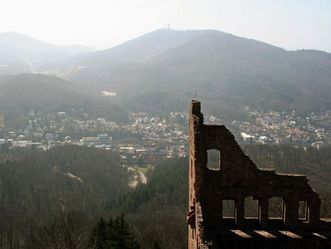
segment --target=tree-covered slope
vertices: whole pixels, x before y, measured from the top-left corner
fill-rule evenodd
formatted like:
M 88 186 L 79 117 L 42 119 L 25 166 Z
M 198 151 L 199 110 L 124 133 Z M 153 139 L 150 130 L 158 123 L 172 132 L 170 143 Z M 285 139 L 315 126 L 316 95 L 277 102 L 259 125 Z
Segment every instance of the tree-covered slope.
M 95 51 L 94 49 L 87 47 L 77 45 L 67 46 L 58 46 L 39 41 L 28 36 L 13 32 L 0 33 L 0 74 L 27 73 L 34 72 L 38 70 L 47 68 L 53 64 L 57 63 L 74 56 L 81 54 Z
M 30 221 L 33 224 L 45 224 L 53 217 L 62 213 L 77 212 L 84 214 L 88 217 L 94 217 L 103 213 L 106 201 L 111 202 L 116 199 L 122 194 L 128 191 L 126 170 L 121 167 L 119 163 L 119 156 L 107 151 L 84 147 L 72 146 L 60 146 L 44 152 L 25 150 L 12 151 L 5 155 L 1 155 L 0 170 L 0 211 L 3 225 L 7 224 L 9 228 L 14 226 L 18 223 L 24 224 L 25 228 Z
M 76 88 L 68 82 L 52 76 L 29 74 L 22 74 L 20 75 L 0 77 L 0 112 L 4 117 L 6 126 L 19 126 L 24 127 L 25 123 L 23 118 L 32 110 L 39 113 L 47 114 L 62 111 L 69 112 L 88 113 L 91 118 L 100 117 L 105 117 L 117 121 L 124 121 L 128 118 L 125 108 L 119 107 L 112 99 L 99 96 L 91 96 Z
M 173 159 L 158 163 L 147 184 L 139 186 L 135 191 L 122 195 L 118 200 L 111 205 L 110 213 L 119 213 L 124 212 L 134 226 L 137 234 L 144 248 L 153 248 L 154 242 L 157 241 L 161 248 L 187 248 L 186 242 L 187 236 L 186 229 L 187 195 L 188 163 L 187 159 Z M 331 217 L 330 207 L 331 203 L 331 185 L 329 180 L 331 176 L 329 169 L 331 161 L 331 147 L 326 147 L 320 150 L 312 149 L 305 150 L 288 146 L 246 145 L 243 150 L 248 154 L 258 167 L 263 168 L 275 169 L 279 173 L 305 174 L 309 180 L 309 184 L 318 191 L 322 200 L 322 207 L 321 212 L 324 217 Z
M 213 30 L 199 31 L 184 31 L 161 30 L 148 34 L 113 49 L 98 52 L 98 56 L 91 56 L 88 61 L 75 62 L 86 67 L 72 74 L 71 78 L 87 87 L 92 91 L 98 92 L 108 89 L 115 92 L 130 109 L 155 112 L 179 110 L 186 110 L 188 101 L 194 97 L 196 92 L 200 100 L 204 101 L 208 110 L 232 117 L 240 112 L 246 106 L 268 109 L 287 110 L 295 109 L 301 112 L 319 111 L 331 108 L 331 102 L 329 96 L 331 92 L 331 55 L 325 52 L 309 50 L 295 51 L 289 51 L 258 41 L 239 37 Z M 140 56 L 138 60 L 133 54 L 150 49 L 156 44 L 168 44 L 167 36 L 179 35 L 186 38 L 175 44 L 170 38 L 168 46 L 163 45 L 163 49 L 154 50 L 149 56 Z M 105 62 L 99 64 L 100 58 Z

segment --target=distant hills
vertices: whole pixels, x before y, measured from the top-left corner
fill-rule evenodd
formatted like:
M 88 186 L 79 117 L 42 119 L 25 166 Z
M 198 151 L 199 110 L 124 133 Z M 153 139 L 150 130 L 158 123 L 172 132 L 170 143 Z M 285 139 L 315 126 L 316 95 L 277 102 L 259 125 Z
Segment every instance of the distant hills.
M 295 109 L 299 112 L 316 112 L 331 108 L 331 54 L 320 51 L 309 50 L 289 51 L 258 41 L 240 37 L 214 30 L 192 31 L 176 31 L 163 29 L 152 32 L 113 48 L 76 57 L 70 60 L 69 66 L 80 66 L 81 70 L 74 71 L 68 78 L 79 83 L 93 92 L 98 93 L 103 90 L 110 90 L 116 92 L 128 106 L 130 110 L 136 111 L 159 112 L 179 110 L 186 110 L 188 102 L 197 94 L 198 98 L 204 101 L 207 111 L 219 114 L 225 117 L 234 118 L 242 117 L 242 111 L 245 106 L 249 106 L 262 109 L 287 110 Z
M 58 63 L 70 57 L 89 52 L 95 51 L 95 49 L 83 46 L 76 45 L 70 46 L 56 46 L 36 40 L 28 36 L 12 32 L 6 32 L 4 33 L 0 33 L 0 74 L 27 73 L 35 72 L 47 68 L 56 63 Z
M 102 91 L 116 92 L 117 103 L 131 111 L 142 111 L 160 114 L 172 111 L 185 111 L 191 98 L 196 97 L 204 102 L 205 112 L 217 114 L 224 119 L 245 118 L 243 110 L 247 106 L 264 110 L 295 110 L 300 113 L 324 111 L 331 108 L 331 54 L 322 51 L 310 50 L 289 51 L 261 42 L 236 36 L 215 30 L 199 30 L 177 31 L 164 29 L 151 32 L 112 48 L 94 52 L 87 49 L 86 53 L 81 53 L 84 49 L 61 60 L 39 64 L 35 62 L 33 68 L 42 73 L 53 74 L 71 81 L 70 87 L 75 90 L 83 91 L 99 99 Z M 61 47 L 61 51 L 74 50 Z
M 104 50 L 75 57 L 66 62 L 73 65 L 78 64 L 90 67 L 108 67 L 111 65 L 117 65 L 125 63 L 141 62 L 168 50 L 169 49 L 173 48 L 186 43 L 198 36 L 209 31 L 181 31 L 179 32 L 160 29 L 146 34 L 109 49 Z
M 89 117 L 93 118 L 100 117 L 105 117 L 116 122 L 126 121 L 128 115 L 126 109 L 118 106 L 112 99 L 92 96 L 77 90 L 68 82 L 56 77 L 52 76 L 33 74 L 19 74 L 21 75 L 5 76 L 0 77 L 0 115 L 4 116 L 5 126 L 23 127 L 27 121 L 23 118 L 32 110 L 37 113 L 45 114 L 54 113 L 61 111 L 67 112 L 73 115 L 76 113 L 88 113 Z

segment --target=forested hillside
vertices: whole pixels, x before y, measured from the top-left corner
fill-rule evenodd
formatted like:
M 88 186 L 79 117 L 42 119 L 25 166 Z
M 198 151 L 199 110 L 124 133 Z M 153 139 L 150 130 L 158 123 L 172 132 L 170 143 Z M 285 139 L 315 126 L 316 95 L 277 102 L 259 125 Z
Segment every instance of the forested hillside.
M 109 49 L 93 52 L 88 49 L 73 49 L 70 56 L 59 57 L 56 63 L 45 63 L 37 70 L 30 70 L 35 65 L 13 59 L 14 71 L 5 73 L 32 72 L 54 74 L 60 77 L 64 77 L 72 83 L 66 90 L 68 94 L 54 86 L 49 86 L 49 93 L 38 92 L 39 85 L 30 87 L 38 98 L 43 95 L 50 98 L 49 106 L 53 105 L 58 106 L 61 101 L 68 107 L 76 109 L 77 105 L 83 109 L 90 106 L 89 113 L 104 112 L 106 106 L 113 106 L 114 98 L 105 100 L 101 95 L 102 91 L 116 93 L 116 101 L 121 107 L 134 112 L 144 112 L 160 114 L 167 112 L 186 110 L 189 101 L 197 95 L 200 100 L 204 102 L 207 112 L 230 119 L 244 119 L 243 110 L 247 106 L 261 110 L 295 111 L 302 113 L 324 111 L 331 108 L 331 101 L 329 97 L 331 93 L 331 55 L 327 52 L 311 50 L 288 51 L 263 42 L 236 36 L 215 30 L 196 30 L 180 31 L 161 29 L 146 34 Z M 23 36 L 15 36 L 13 45 L 45 49 L 55 49 L 47 45 L 36 43 Z M 12 58 L 11 50 L 1 48 L 9 45 L 0 34 L 0 56 L 3 52 L 1 59 Z M 85 105 L 80 104 L 82 96 L 76 96 L 78 92 L 83 92 L 86 99 Z M 14 94 L 10 91 L 0 105 L 4 105 Z M 53 103 L 54 96 L 69 95 L 70 100 L 59 98 Z M 0 71 L 6 69 L 8 62 L 0 62 Z M 30 86 L 26 86 L 27 98 L 32 99 L 29 90 Z M 38 59 L 38 50 L 34 49 L 31 54 Z M 30 77 L 27 82 L 40 80 Z M 40 99 L 39 103 L 45 106 L 44 102 Z M 49 94 L 53 89 L 55 94 Z M 89 52 L 82 54 L 78 51 Z M 117 113 L 124 113 L 117 109 Z
M 95 51 L 94 49 L 87 47 L 77 45 L 67 46 L 58 46 L 39 41 L 30 37 L 29 36 L 13 32 L 0 33 L 0 75 L 5 74 L 30 73 L 36 72 L 38 70 L 47 68 L 54 64 L 74 56 L 81 54 Z
M 226 117 L 242 117 L 240 114 L 245 106 L 268 110 L 296 110 L 300 112 L 316 112 L 331 108 L 331 102 L 329 96 L 331 92 L 331 55 L 325 52 L 310 50 L 289 51 L 261 42 L 236 36 L 215 30 L 189 31 L 177 31 L 164 29 L 155 31 L 127 42 L 116 47 L 76 58 L 67 65 L 61 65 L 65 68 L 76 66 L 84 66 L 79 70 L 75 70 L 67 77 L 97 94 L 104 90 L 114 92 L 131 111 L 141 111 L 157 113 L 186 110 L 188 101 L 197 94 L 209 112 L 222 115 Z
M 155 241 L 159 244 L 160 248 L 186 248 L 186 226 L 187 192 L 187 171 L 188 163 L 187 159 L 174 159 L 161 162 L 157 165 L 148 182 L 147 185 L 141 185 L 135 190 L 127 194 L 122 195 L 119 199 L 110 206 L 109 212 L 113 214 L 119 213 L 123 213 L 127 214 L 129 220 L 135 229 L 136 234 L 141 242 L 142 248 L 153 248 Z
M 0 211 L 1 217 L 0 240 L 5 242 L 8 236 L 14 236 L 13 239 L 23 243 L 27 235 L 53 222 L 68 214 L 74 214 L 81 223 L 98 218 L 104 211 L 106 202 L 112 202 L 128 190 L 127 183 L 127 172 L 119 165 L 119 156 L 107 151 L 75 146 L 60 146 L 45 152 L 40 152 L 28 150 L 17 150 L 6 153 L 1 153 L 0 174 Z
M 295 240 L 310 247 L 326 239 L 327 223 L 317 217 L 331 219 L 331 14 L 331 0 L 313 1 L 247 1 L 243 0 L 199 1 L 133 1 L 99 0 L 68 1 L 35 0 L 29 1 L 5 0 L 0 3 L 0 249 L 186 249 L 192 236 L 194 245 L 201 237 L 206 247 L 215 247 L 224 243 L 218 239 L 220 231 L 228 245 L 234 234 L 262 245 L 276 237 L 275 244 Z M 192 133 L 192 121 L 197 126 L 198 139 L 208 140 L 209 136 L 223 135 L 230 148 L 212 149 L 212 141 L 202 141 L 209 152 L 202 162 L 207 168 L 201 171 L 211 179 L 194 179 L 208 184 L 200 190 L 210 189 L 207 198 L 199 192 L 190 199 L 188 186 L 195 171 L 190 169 Z M 228 165 L 226 152 L 240 148 L 247 155 L 229 159 L 235 164 L 249 162 L 243 168 L 229 167 L 229 176 L 221 173 Z M 188 225 L 199 219 L 203 213 L 203 230 L 188 234 Z M 289 201 L 290 185 L 287 180 L 296 182 L 293 203 Z M 270 231 L 250 231 L 251 225 Z M 221 186 L 213 186 L 217 176 L 221 177 Z M 210 207 L 204 202 L 217 194 Z M 256 170 L 248 157 L 260 168 L 267 171 Z M 210 216 L 212 206 L 219 215 Z M 244 241 L 233 240 L 237 247 Z M 231 130 L 229 135 L 223 126 Z M 296 174 L 291 177 L 280 174 Z M 232 137 L 239 145 L 233 144 Z
M 186 248 L 187 175 L 187 159 L 171 159 L 158 162 L 154 169 L 149 173 L 147 185 L 141 184 L 134 190 L 129 190 L 127 185 L 128 177 L 125 169 L 119 165 L 119 159 L 118 155 L 102 150 L 84 147 L 68 146 L 55 148 L 45 152 L 40 152 L 28 150 L 4 151 L 0 154 L 0 199 L 1 203 L 0 214 L 2 218 L 0 229 L 0 243 L 3 248 L 11 248 L 10 244 L 17 243 L 22 248 L 44 248 L 40 245 L 47 243 L 54 245 L 63 240 L 65 244 L 73 243 L 70 248 L 88 248 L 88 242 L 92 234 L 92 228 L 97 226 L 100 217 L 104 217 L 106 221 L 124 213 L 128 223 L 142 248 L 153 249 L 157 246 L 164 249 L 177 248 Z M 243 148 L 261 168 L 273 168 L 278 172 L 306 174 L 311 185 L 319 192 L 322 199 L 322 216 L 331 218 L 331 187 L 330 183 L 331 147 L 326 147 L 320 150 L 312 149 L 305 150 L 286 146 L 247 145 Z M 68 233 L 73 241 L 68 240 Z
M 142 185 L 136 190 L 128 194 L 121 196 L 111 209 L 111 213 L 122 212 L 126 213 L 133 226 L 136 228 L 136 232 L 144 248 L 153 248 L 154 241 L 157 241 L 161 248 L 186 248 L 186 221 L 187 199 L 187 160 L 170 160 L 161 163 L 157 166 L 147 185 Z M 329 180 L 331 177 L 329 168 L 331 164 L 331 147 L 327 147 L 320 150 L 312 149 L 304 150 L 286 146 L 248 145 L 243 148 L 257 165 L 261 168 L 275 169 L 277 173 L 289 173 L 306 174 L 311 185 L 319 192 L 322 199 L 322 208 L 321 212 L 323 217 L 331 217 L 331 185 Z
M 81 115 L 86 112 L 91 118 L 102 117 L 115 121 L 120 122 L 128 120 L 128 114 L 126 109 L 117 105 L 113 99 L 107 98 L 103 98 L 100 96 L 92 96 L 83 91 L 72 86 L 72 84 L 59 78 L 52 76 L 29 74 L 22 74 L 13 76 L 4 76 L 0 77 L 0 114 L 4 117 L 6 126 L 11 127 L 25 127 L 27 124 L 24 119 L 32 109 L 35 113 L 40 113 L 46 115 L 52 113 L 63 112 L 67 112 L 74 115 Z
M 243 148 L 255 163 L 256 162 L 257 166 L 263 168 L 275 169 L 276 172 L 289 173 L 303 174 L 307 176 L 311 185 L 321 194 L 331 194 L 331 185 L 330 181 L 331 177 L 331 147 L 329 146 L 319 149 L 308 148 L 307 150 L 286 145 L 281 145 L 277 146 L 273 145 L 250 145 Z M 329 215 L 331 215 L 331 211 L 329 211 Z

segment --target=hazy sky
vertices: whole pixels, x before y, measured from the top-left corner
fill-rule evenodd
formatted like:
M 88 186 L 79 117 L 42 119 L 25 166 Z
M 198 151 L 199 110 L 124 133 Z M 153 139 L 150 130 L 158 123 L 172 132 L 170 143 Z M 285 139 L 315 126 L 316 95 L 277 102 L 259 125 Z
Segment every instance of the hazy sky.
M 331 0 L 0 0 L 0 32 L 7 31 L 14 31 L 26 34 L 40 40 L 60 45 L 79 44 L 91 46 L 99 49 L 111 47 L 122 42 L 153 30 L 166 27 L 169 23 L 171 28 L 180 30 L 187 29 L 216 29 L 237 35 L 256 39 L 289 49 L 313 48 L 331 52 Z

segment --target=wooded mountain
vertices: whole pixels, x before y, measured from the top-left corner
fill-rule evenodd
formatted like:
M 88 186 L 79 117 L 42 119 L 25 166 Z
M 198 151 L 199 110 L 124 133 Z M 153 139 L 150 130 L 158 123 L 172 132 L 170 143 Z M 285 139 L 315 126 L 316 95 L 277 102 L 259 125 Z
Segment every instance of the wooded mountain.
M 124 63 L 140 62 L 148 59 L 170 49 L 186 43 L 198 36 L 207 32 L 203 30 L 199 31 L 183 31 L 179 32 L 173 31 L 167 31 L 162 29 L 148 33 L 137 38 L 130 40 L 112 48 L 93 53 L 85 54 L 71 58 L 66 62 L 73 65 L 78 64 L 91 67 L 104 67 L 109 68 L 110 65 L 116 65 Z
M 0 227 L 0 241 L 18 241 L 23 245 L 19 248 L 46 248 L 36 247 L 33 240 L 31 245 L 25 244 L 32 239 L 32 234 L 38 233 L 40 226 L 45 237 L 44 230 L 49 232 L 54 241 L 58 241 L 62 236 L 77 232 L 76 236 L 84 238 L 101 215 L 106 217 L 124 213 L 133 227 L 143 248 L 152 249 L 156 241 L 163 248 L 187 248 L 186 242 L 187 180 L 187 158 L 159 161 L 154 170 L 150 172 L 147 184 L 140 185 L 134 190 L 128 190 L 126 169 L 119 165 L 119 155 L 107 151 L 86 147 L 70 146 L 59 147 L 43 152 L 25 150 L 0 152 L 0 212 L 2 219 Z M 330 217 L 330 175 L 329 167 L 331 160 L 331 147 L 325 147 L 319 150 L 311 148 L 307 150 L 286 146 L 246 145 L 243 149 L 259 167 L 273 169 L 279 172 L 306 174 L 310 183 L 319 193 L 322 200 L 322 206 L 321 213 L 323 217 Z M 69 219 L 69 227 L 59 227 L 61 231 L 42 229 L 52 227 L 52 221 L 61 222 L 62 218 Z
M 104 117 L 118 122 L 125 121 L 128 117 L 126 110 L 114 103 L 113 99 L 93 96 L 83 93 L 74 88 L 70 83 L 59 78 L 52 76 L 32 74 L 20 74 L 22 75 L 6 76 L 0 77 L 0 115 L 4 115 L 5 124 L 9 126 L 21 127 L 25 125 L 24 118 L 32 109 L 37 113 L 47 114 L 62 111 L 70 113 L 88 113 L 91 118 Z
M 36 40 L 28 36 L 12 32 L 6 32 L 4 33 L 0 33 L 0 74 L 25 73 L 35 72 L 47 68 L 53 64 L 64 60 L 72 56 L 75 56 L 84 53 L 96 51 L 94 49 L 78 45 L 66 46 L 56 46 Z
M 66 66 L 80 66 L 81 70 L 73 71 L 69 78 L 83 85 L 96 93 L 105 90 L 116 92 L 123 101 L 128 104 L 130 110 L 161 113 L 165 111 L 186 110 L 188 101 L 194 97 L 196 92 L 200 100 L 204 102 L 207 110 L 216 113 L 232 117 L 240 114 L 244 106 L 249 106 L 266 109 L 287 110 L 295 109 L 299 112 L 321 111 L 327 109 L 331 109 L 331 54 L 320 51 L 309 50 L 289 51 L 258 41 L 239 37 L 218 31 L 213 30 L 195 31 L 176 31 L 163 29 L 152 32 L 113 48 L 77 57 Z
M 25 245 L 12 248 L 40 248 L 31 245 L 33 241 L 33 234 L 38 233 L 39 229 L 53 222 L 61 222 L 61 218 L 67 214 L 74 214 L 77 219 L 83 223 L 90 220 L 94 221 L 98 217 L 104 213 L 105 202 L 115 200 L 119 195 L 128 191 L 126 170 L 119 163 L 119 156 L 108 151 L 76 146 L 60 146 L 45 152 L 29 150 L 19 150 L 6 153 L 0 152 L 0 211 L 1 215 L 0 238 L 2 248 L 10 248 L 7 244 L 11 245 L 15 243 Z M 52 232 L 59 235 L 60 231 Z
M 324 111 L 331 108 L 331 54 L 321 51 L 309 50 L 289 51 L 258 41 L 240 37 L 214 30 L 204 30 L 178 31 L 163 29 L 154 31 L 110 49 L 94 52 L 87 48 L 79 49 L 64 47 L 58 47 L 36 41 L 31 38 L 11 33 L 0 34 L 0 71 L 9 73 L 38 71 L 52 73 L 76 83 L 71 85 L 72 91 L 88 93 L 95 101 L 100 100 L 101 91 L 115 92 L 118 103 L 130 111 L 142 111 L 160 114 L 172 111 L 185 111 L 190 100 L 196 96 L 205 103 L 205 112 L 217 114 L 224 119 L 243 119 L 245 106 L 267 110 L 295 110 L 299 113 Z M 7 70 L 9 64 L 16 66 L 14 71 Z M 88 52 L 77 56 L 73 55 Z M 44 58 L 54 58 L 49 60 Z

